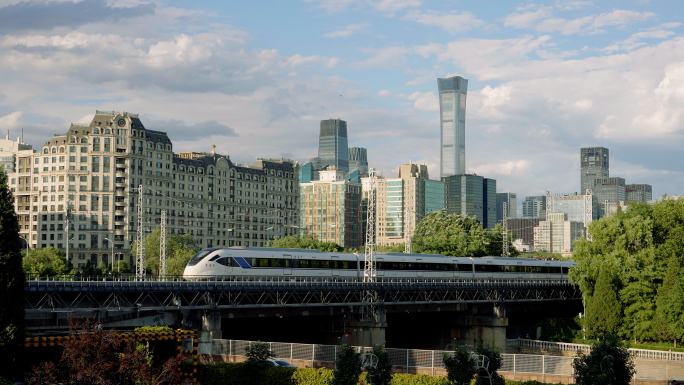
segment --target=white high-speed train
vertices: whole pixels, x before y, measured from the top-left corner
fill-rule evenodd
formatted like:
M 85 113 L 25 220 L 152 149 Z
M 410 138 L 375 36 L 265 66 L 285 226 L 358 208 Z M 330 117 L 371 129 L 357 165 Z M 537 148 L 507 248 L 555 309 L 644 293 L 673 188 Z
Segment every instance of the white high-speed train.
M 353 253 L 338 253 L 322 252 L 318 250 L 246 247 L 204 248 L 192 258 L 184 270 L 184 279 L 219 279 L 233 277 L 334 277 L 363 279 L 364 269 L 364 255 Z M 379 251 L 376 255 L 376 273 L 378 278 L 404 278 L 427 279 L 452 278 L 471 279 L 504 278 L 547 279 L 567 279 L 568 269 L 574 266 L 574 261 L 555 261 L 520 258 L 487 257 L 477 258 L 447 257 L 442 255 L 426 254 L 383 253 Z

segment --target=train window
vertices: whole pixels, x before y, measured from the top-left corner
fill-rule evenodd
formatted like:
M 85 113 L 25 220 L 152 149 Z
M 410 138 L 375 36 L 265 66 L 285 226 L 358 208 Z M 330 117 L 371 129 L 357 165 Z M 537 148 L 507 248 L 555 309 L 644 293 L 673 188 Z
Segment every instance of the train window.
M 212 252 L 216 250 L 217 249 L 207 249 L 199 251 L 190 261 L 189 260 L 188 266 L 193 266 L 195 265 Z
M 224 257 L 216 260 L 216 263 L 226 266 L 233 266 L 233 265 L 234 262 L 232 258 L 228 257 Z
M 322 260 L 324 261 L 320 261 L 320 267 L 322 268 L 326 268 L 324 269 L 330 268 L 330 261 L 328 261 Z

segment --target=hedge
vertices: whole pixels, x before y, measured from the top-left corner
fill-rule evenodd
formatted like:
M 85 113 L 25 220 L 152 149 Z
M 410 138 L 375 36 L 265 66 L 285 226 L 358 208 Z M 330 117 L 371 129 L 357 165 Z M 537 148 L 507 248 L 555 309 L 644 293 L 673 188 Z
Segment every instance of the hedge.
M 333 377 L 333 371 L 325 368 L 316 369 L 312 368 L 294 368 L 270 366 L 265 370 L 256 373 L 248 373 L 243 363 L 220 363 L 216 364 L 200 364 L 198 370 L 198 379 L 201 385 L 243 385 L 247 384 L 258 385 L 331 385 Z M 431 376 L 422 374 L 416 375 L 396 373 L 393 377 L 391 385 L 449 385 L 446 377 Z M 548 385 L 537 381 L 525 381 L 525 382 L 506 380 L 506 385 Z M 362 373 L 359 379 L 359 385 L 369 385 L 366 381 L 366 373 Z M 184 362 L 184 369 L 188 368 Z

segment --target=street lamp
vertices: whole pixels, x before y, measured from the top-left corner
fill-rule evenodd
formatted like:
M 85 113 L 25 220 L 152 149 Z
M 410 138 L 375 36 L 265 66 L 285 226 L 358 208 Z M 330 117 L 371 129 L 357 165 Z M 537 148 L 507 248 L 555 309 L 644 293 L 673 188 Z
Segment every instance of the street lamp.
M 108 238 L 103 238 L 111 243 L 112 251 L 112 258 L 115 258 L 114 253 L 114 242 Z M 117 269 L 120 274 L 120 260 L 118 263 L 118 267 Z

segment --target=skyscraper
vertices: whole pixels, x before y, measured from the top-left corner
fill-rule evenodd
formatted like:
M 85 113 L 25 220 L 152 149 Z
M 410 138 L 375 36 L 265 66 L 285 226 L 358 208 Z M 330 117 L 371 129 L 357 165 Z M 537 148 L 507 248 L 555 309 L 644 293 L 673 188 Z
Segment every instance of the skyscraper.
M 475 216 L 482 224 L 483 228 L 489 229 L 493 229 L 496 223 L 496 180 L 472 174 L 464 174 L 448 176 L 442 179 L 446 186 L 446 208 L 448 214 L 464 214 L 470 216 Z
M 497 222 L 501 222 L 504 218 L 503 217 L 503 203 L 507 203 L 507 218 L 517 218 L 517 193 L 497 193 L 496 198 Z
M 318 152 L 318 158 L 320 158 L 322 167 L 331 166 L 346 173 L 349 171 L 349 160 L 347 130 L 347 122 L 340 119 L 329 119 L 320 121 L 319 149 Z
M 367 176 L 368 170 L 367 149 L 359 147 L 352 147 L 348 149 L 349 159 L 349 171 L 346 178 L 357 183 L 360 183 L 360 177 Z
M 523 217 L 530 218 L 546 218 L 546 196 L 528 196 L 522 204 Z
M 448 78 L 438 78 L 438 85 L 440 105 L 440 179 L 452 175 L 460 175 L 465 174 L 465 122 L 467 87 L 468 81 L 459 76 Z
M 581 189 L 580 194 L 586 194 L 586 189 L 592 189 L 594 185 L 594 179 L 599 178 L 605 178 L 609 177 L 609 149 L 602 147 L 591 147 L 587 148 L 581 148 Z

